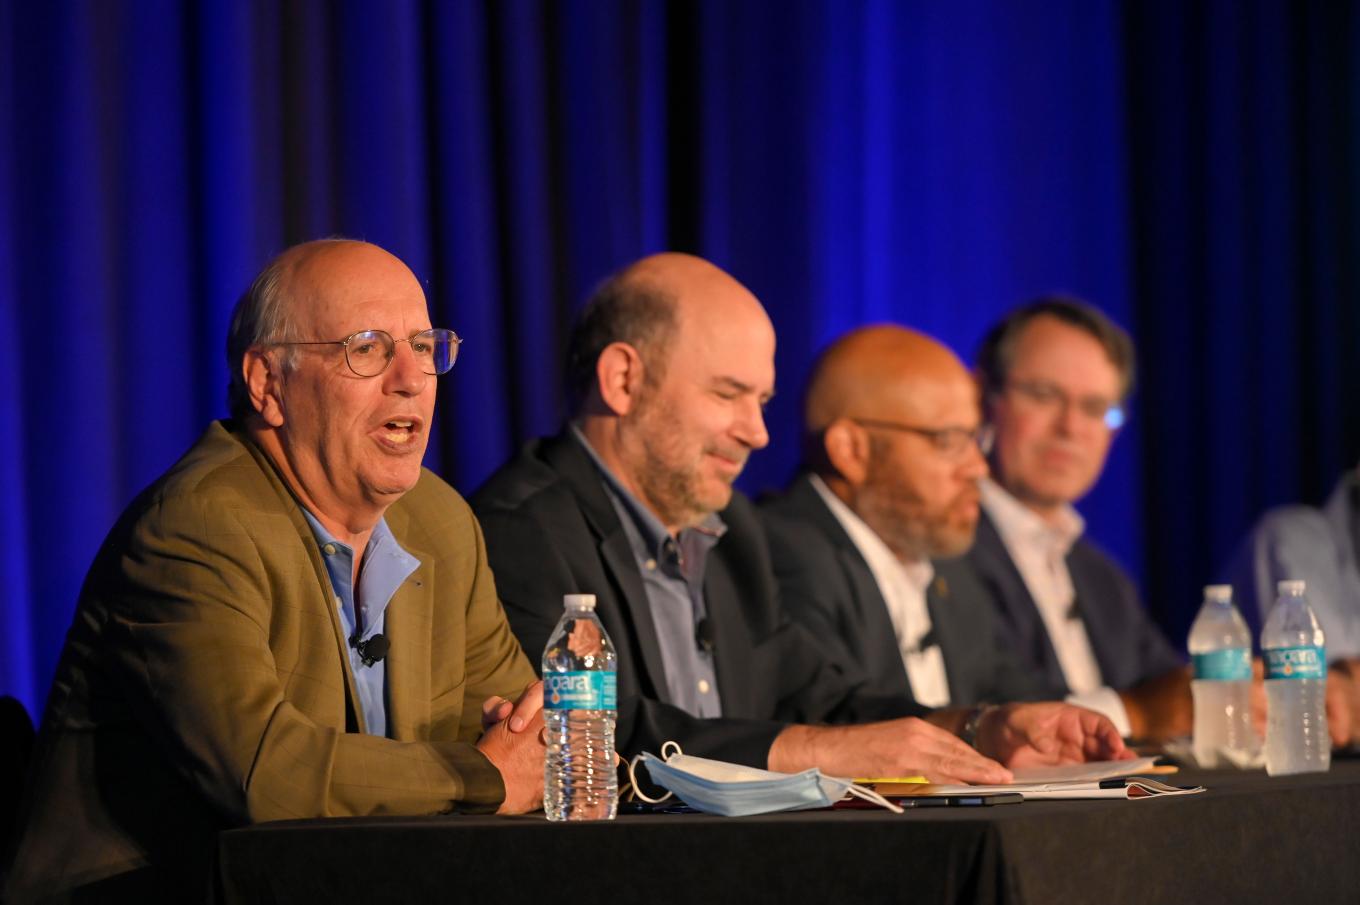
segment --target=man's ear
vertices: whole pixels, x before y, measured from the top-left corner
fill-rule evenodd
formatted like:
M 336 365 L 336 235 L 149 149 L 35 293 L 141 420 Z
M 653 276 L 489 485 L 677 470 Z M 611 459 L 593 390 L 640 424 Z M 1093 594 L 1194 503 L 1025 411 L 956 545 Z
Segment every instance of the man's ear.
M 277 428 L 284 424 L 281 364 L 277 357 L 262 349 L 252 348 L 245 353 L 242 363 L 243 374 L 248 396 L 252 405 L 268 427 Z
M 870 456 L 870 439 L 867 431 L 849 418 L 838 418 L 825 428 L 822 440 L 828 462 L 839 476 L 856 488 L 866 480 Z
M 644 384 L 645 366 L 636 348 L 626 342 L 613 342 L 601 352 L 596 365 L 597 384 L 601 400 L 610 411 L 618 416 L 627 415 L 636 404 L 638 396 Z

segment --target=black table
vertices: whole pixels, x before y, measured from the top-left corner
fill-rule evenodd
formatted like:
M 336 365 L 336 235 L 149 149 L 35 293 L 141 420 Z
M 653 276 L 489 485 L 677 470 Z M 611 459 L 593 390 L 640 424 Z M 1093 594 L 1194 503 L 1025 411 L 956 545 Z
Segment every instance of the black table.
M 216 882 L 219 899 L 226 903 L 536 902 L 817 902 L 852 901 L 1058 903 L 1360 902 L 1360 761 L 1336 761 L 1330 773 L 1270 779 L 1261 772 L 1185 772 L 1175 782 L 1209 786 L 1204 794 L 1143 801 L 1036 801 L 986 808 L 933 808 L 896 815 L 883 811 L 815 811 L 732 819 L 693 814 L 626 816 L 612 823 L 551 825 L 542 816 L 386 818 L 278 822 L 225 832 L 220 836 Z

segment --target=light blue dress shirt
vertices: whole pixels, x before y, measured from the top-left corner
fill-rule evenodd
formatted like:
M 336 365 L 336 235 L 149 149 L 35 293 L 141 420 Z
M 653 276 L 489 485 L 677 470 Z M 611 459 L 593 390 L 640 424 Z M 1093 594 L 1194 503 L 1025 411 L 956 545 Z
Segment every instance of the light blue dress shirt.
M 623 485 L 598 456 L 575 424 L 570 428 L 600 472 L 606 493 L 620 520 L 637 563 L 660 648 L 665 684 L 662 700 L 700 718 L 719 718 L 723 712 L 713 653 L 699 645 L 696 628 L 706 615 L 706 601 L 703 588 L 707 556 L 726 531 L 726 525 L 715 512 L 700 525 L 682 530 L 673 538 L 657 517 Z
M 1277 582 L 1288 578 L 1307 581 L 1306 596 L 1325 635 L 1327 657 L 1332 662 L 1360 657 L 1360 473 L 1353 469 L 1345 473 L 1322 508 L 1298 505 L 1279 507 L 1267 512 L 1240 546 L 1227 572 L 1239 608 L 1246 614 L 1257 613 L 1256 624 L 1263 626 L 1277 597 Z
M 304 513 L 312 529 L 330 577 L 335 602 L 346 637 L 366 641 L 384 631 L 385 609 L 398 588 L 420 565 L 420 561 L 400 547 L 383 518 L 376 524 L 370 536 L 359 570 L 359 592 L 357 602 L 353 587 L 353 549 L 333 537 L 312 514 L 304 509 Z M 379 660 L 366 667 L 359 653 L 351 644 L 347 648 L 367 734 L 387 736 L 385 660 Z

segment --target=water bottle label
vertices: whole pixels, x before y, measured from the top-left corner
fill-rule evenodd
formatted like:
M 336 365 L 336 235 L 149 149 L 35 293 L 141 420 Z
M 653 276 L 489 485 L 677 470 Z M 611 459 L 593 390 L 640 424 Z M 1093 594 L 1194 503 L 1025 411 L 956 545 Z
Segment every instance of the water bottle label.
M 617 674 L 612 671 L 596 671 L 550 673 L 544 676 L 544 708 L 550 710 L 617 710 Z
M 1304 646 L 1270 649 L 1263 650 L 1267 679 L 1324 679 L 1326 674 L 1326 662 L 1325 647 Z
M 1194 679 L 1201 680 L 1232 681 L 1250 680 L 1252 676 L 1250 653 L 1248 648 L 1232 648 L 1193 655 Z

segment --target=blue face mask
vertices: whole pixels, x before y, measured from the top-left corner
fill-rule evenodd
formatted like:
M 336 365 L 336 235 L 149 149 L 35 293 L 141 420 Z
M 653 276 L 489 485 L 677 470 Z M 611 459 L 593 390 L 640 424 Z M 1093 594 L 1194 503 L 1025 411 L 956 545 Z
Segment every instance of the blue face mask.
M 902 814 L 901 808 L 888 802 L 875 792 L 855 785 L 851 780 L 825 776 L 816 767 L 796 774 L 779 773 L 683 754 L 673 741 L 662 746 L 664 760 L 644 751 L 629 764 L 635 795 L 649 802 L 662 802 L 672 793 L 697 810 L 725 816 L 741 816 L 782 811 L 829 807 L 848 793 Z M 633 774 L 640 759 L 653 782 L 669 791 L 661 799 L 649 799 L 639 788 Z

